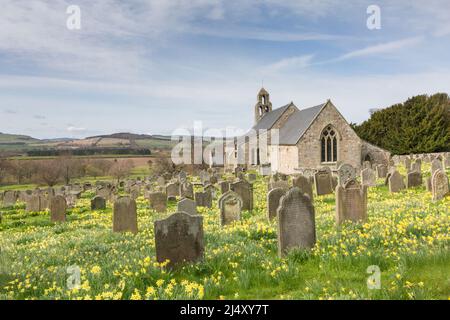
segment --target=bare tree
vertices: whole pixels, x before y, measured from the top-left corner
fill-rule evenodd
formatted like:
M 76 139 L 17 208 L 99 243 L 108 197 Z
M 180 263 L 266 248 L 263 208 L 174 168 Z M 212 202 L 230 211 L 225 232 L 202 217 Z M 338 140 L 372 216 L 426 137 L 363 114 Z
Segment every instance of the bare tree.
M 61 166 L 61 162 L 56 159 L 55 160 L 47 161 L 41 161 L 41 162 L 38 167 L 38 172 L 37 176 L 40 181 L 44 183 L 50 187 L 52 187 L 58 183 L 63 175 L 64 167 Z
M 121 160 L 119 161 L 115 158 L 114 163 L 110 169 L 110 174 L 115 178 L 116 178 L 119 184 L 120 180 L 126 177 L 131 173 L 131 169 L 132 169 L 134 165 L 132 160 Z

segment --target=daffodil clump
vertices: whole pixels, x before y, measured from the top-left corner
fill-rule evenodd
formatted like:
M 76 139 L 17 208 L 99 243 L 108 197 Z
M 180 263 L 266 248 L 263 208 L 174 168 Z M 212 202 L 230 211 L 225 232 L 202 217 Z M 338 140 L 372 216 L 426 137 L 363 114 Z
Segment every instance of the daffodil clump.
M 314 198 L 317 242 L 312 251 L 295 250 L 282 259 L 278 257 L 276 221 L 268 221 L 266 212 L 267 178 L 259 177 L 254 185 L 254 211 L 242 213 L 241 220 L 227 227 L 220 227 L 219 210 L 215 200 L 213 208 L 199 208 L 199 213 L 204 217 L 205 253 L 203 261 L 196 264 L 186 264 L 174 270 L 167 269 L 168 260 L 162 263 L 156 261 L 153 223 L 176 211 L 176 202 L 169 203 L 167 214 L 160 214 L 151 210 L 143 197 L 137 198 L 139 231 L 137 235 L 112 233 L 112 216 L 111 203 L 105 211 L 90 211 L 91 193 L 86 193 L 68 213 L 67 222 L 62 224 L 50 223 L 49 212 L 27 213 L 22 203 L 2 210 L 3 218 L 0 228 L 0 299 L 93 299 L 104 300 L 127 299 L 140 300 L 181 299 L 447 299 L 450 295 L 449 271 L 450 267 L 450 196 L 433 203 L 430 193 L 422 187 L 406 190 L 397 194 L 390 194 L 381 179 L 376 187 L 369 189 L 368 204 L 368 221 L 360 223 L 345 223 L 337 228 L 335 221 L 335 198 L 333 194 Z M 369 289 L 374 279 L 367 270 L 372 265 L 380 269 L 379 288 Z

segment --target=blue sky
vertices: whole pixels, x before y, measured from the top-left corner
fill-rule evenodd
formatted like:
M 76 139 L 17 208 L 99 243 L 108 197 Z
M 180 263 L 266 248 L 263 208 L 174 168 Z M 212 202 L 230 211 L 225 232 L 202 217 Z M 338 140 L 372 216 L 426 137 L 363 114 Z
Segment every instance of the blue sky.
M 168 134 L 180 127 L 192 127 L 195 121 L 202 121 L 204 127 L 213 128 L 237 127 L 243 130 L 253 125 L 253 108 L 261 83 L 270 93 L 274 108 L 293 101 L 300 109 L 331 99 L 349 122 L 361 122 L 369 117 L 369 109 L 389 106 L 416 94 L 450 92 L 450 8 L 448 0 L 413 1 L 399 0 L 384 1 L 218 0 L 101 0 L 2 0 L 0 14 L 0 132 L 28 134 L 38 138 L 79 137 L 123 131 L 156 134 Z M 68 31 L 66 10 L 69 5 L 78 5 L 81 9 L 81 30 Z M 377 4 L 381 10 L 381 30 L 369 30 L 366 25 L 368 5 Z

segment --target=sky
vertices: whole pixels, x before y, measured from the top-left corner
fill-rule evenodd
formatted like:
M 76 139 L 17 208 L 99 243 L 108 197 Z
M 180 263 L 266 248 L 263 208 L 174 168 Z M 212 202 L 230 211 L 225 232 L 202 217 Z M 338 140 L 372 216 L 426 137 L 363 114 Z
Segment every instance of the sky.
M 1 0 L 0 21 L 0 132 L 26 134 L 38 138 L 82 137 L 119 132 L 154 134 L 171 134 L 176 128 L 192 128 L 194 121 L 201 121 L 204 128 L 250 128 L 253 124 L 256 96 L 262 85 L 269 91 L 274 108 L 282 106 L 292 101 L 301 109 L 320 104 L 330 99 L 349 122 L 359 123 L 369 118 L 369 109 L 387 107 L 415 95 L 450 91 L 450 6 L 448 0 L 413 1 L 409 0 L 376 1 L 354 0 L 126 0 Z M 66 21 L 73 16 L 66 9 L 73 5 L 80 7 L 81 29 L 70 30 Z M 366 22 L 373 14 L 367 10 L 371 4 L 380 8 L 380 29 L 369 29 Z

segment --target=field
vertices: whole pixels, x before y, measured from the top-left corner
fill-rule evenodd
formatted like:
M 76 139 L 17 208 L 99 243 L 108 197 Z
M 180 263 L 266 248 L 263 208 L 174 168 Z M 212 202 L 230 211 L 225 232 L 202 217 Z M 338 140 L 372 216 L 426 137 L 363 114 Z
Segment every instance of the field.
M 138 198 L 138 213 L 139 233 L 135 236 L 128 234 L 113 234 L 111 203 L 105 211 L 90 211 L 90 199 L 94 193 L 86 192 L 73 210 L 69 210 L 67 223 L 56 225 L 50 222 L 48 212 L 26 213 L 23 203 L 3 211 L 3 220 L 0 226 L 1 259 L 0 264 L 0 299 L 405 299 L 450 299 L 450 214 L 450 196 L 439 202 L 432 202 L 431 195 L 423 187 L 406 190 L 398 194 L 390 194 L 380 179 L 377 187 L 369 189 L 368 222 L 359 224 L 348 223 L 338 228 L 334 219 L 335 202 L 334 195 L 315 197 L 317 244 L 313 251 L 293 251 L 284 260 L 277 256 L 277 222 L 268 222 L 266 216 L 266 202 L 267 186 L 263 177 L 258 177 L 255 187 L 255 209 L 251 212 L 244 212 L 241 221 L 225 228 L 220 227 L 216 200 L 212 209 L 198 208 L 204 217 L 205 239 L 205 257 L 203 262 L 170 272 L 155 260 L 153 222 L 170 214 L 158 214 L 147 208 L 147 201 L 142 197 Z M 381 271 L 381 290 L 369 290 L 367 284 L 369 266 L 378 266 Z M 71 265 L 81 269 L 81 288 L 72 290 L 66 289 Z M 175 212 L 176 202 L 169 204 L 169 213 Z

